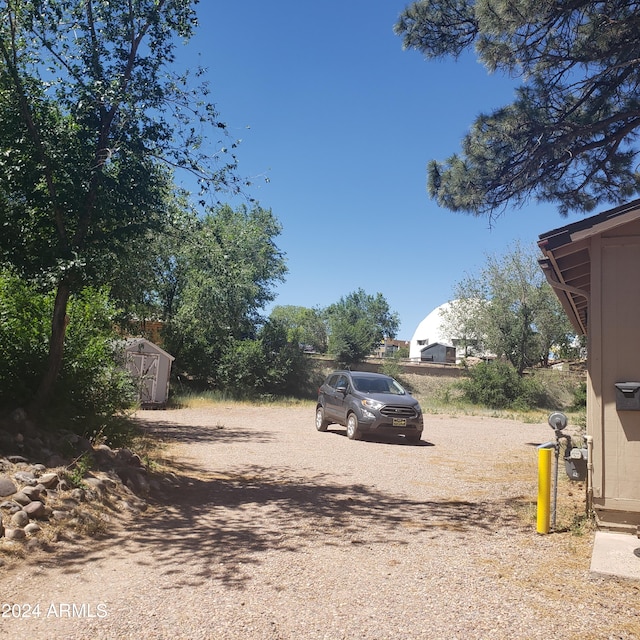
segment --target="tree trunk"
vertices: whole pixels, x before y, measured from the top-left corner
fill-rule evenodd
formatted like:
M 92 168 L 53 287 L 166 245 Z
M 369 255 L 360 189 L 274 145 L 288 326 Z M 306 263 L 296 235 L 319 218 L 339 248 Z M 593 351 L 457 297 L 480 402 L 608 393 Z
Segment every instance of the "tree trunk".
M 39 387 L 29 408 L 29 412 L 33 415 L 40 413 L 45 409 L 51 398 L 54 386 L 62 366 L 67 322 L 67 308 L 70 295 L 70 286 L 64 281 L 58 284 L 52 319 L 52 327 L 47 368 L 41 380 Z

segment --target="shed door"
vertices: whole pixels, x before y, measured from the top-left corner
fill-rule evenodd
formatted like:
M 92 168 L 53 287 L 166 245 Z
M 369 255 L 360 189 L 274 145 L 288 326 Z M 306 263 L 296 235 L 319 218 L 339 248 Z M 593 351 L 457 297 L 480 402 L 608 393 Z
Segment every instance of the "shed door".
M 158 378 L 159 358 L 159 354 L 137 353 L 129 353 L 127 359 L 127 367 L 137 381 L 139 399 L 142 404 L 155 402 Z

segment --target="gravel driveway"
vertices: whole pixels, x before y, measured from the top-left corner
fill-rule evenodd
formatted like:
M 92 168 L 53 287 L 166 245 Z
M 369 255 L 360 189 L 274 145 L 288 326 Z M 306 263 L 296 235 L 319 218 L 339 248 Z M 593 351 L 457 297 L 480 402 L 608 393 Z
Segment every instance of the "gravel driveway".
M 640 637 L 639 584 L 589 576 L 592 534 L 577 536 L 569 532 L 540 536 L 535 533 L 536 445 L 553 436 L 549 427 L 493 418 L 426 416 L 424 442 L 416 447 L 397 441 L 349 441 L 337 425 L 324 434 L 314 431 L 314 409 L 220 405 L 213 408 L 139 413 L 150 432 L 166 442 L 165 454 L 175 472 L 145 515 L 124 524 L 110 523 L 111 537 L 98 541 L 60 545 L 59 552 L 0 569 L 1 602 L 39 605 L 39 617 L 18 618 L 23 609 L 5 607 L 0 622 L 0 637 L 39 639 L 228 639 L 232 640 L 443 639 L 623 639 Z

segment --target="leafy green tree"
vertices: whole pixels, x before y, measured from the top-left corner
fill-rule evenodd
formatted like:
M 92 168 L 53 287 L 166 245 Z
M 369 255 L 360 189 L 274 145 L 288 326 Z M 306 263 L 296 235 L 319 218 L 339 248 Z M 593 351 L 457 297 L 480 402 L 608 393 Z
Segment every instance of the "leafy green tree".
M 302 345 L 311 346 L 317 353 L 325 353 L 327 349 L 327 328 L 323 318 L 323 312 L 319 309 L 292 305 L 274 306 L 269 319 L 282 323 L 286 327 L 289 341 Z
M 524 249 L 518 244 L 513 251 L 501 257 L 489 256 L 484 267 L 475 276 L 468 276 L 455 287 L 456 304 L 452 305 L 453 313 L 443 315 L 443 323 L 447 334 L 473 336 L 474 340 L 482 344 L 483 349 L 506 358 L 521 375 L 526 367 L 538 364 L 548 364 L 548 355 L 552 346 L 567 345 L 573 337 L 572 329 L 558 301 L 539 268 L 534 251 Z
M 88 287 L 71 296 L 67 311 L 67 357 L 62 368 L 51 405 L 51 414 L 67 426 L 74 425 L 83 432 L 95 427 L 104 427 L 108 417 L 130 406 L 134 399 L 134 389 L 129 375 L 117 365 L 114 355 L 114 345 L 117 337 L 114 333 L 113 322 L 116 311 L 107 290 Z M 22 405 L 31 397 L 46 364 L 47 339 L 50 329 L 48 325 L 55 299 L 53 293 L 44 294 L 14 274 L 0 271 L 0 351 L 3 355 L 3 365 L 0 369 L 0 409 L 8 409 Z
M 454 300 L 441 311 L 441 327 L 448 340 L 458 348 L 464 349 L 464 356 L 483 355 L 486 350 L 486 343 L 487 328 L 485 324 L 486 312 L 485 307 L 489 302 L 484 298 L 472 298 L 471 289 L 463 282 L 457 286 L 456 291 L 465 297 Z
M 307 395 L 313 368 L 311 362 L 304 356 L 297 341 L 290 341 L 286 325 L 270 318 L 258 331 L 256 338 L 231 341 L 225 350 L 218 366 L 218 382 L 227 392 L 241 396 L 251 396 L 270 394 L 285 395 Z
M 178 284 L 171 276 L 180 272 L 176 264 L 179 254 L 178 249 L 186 244 L 193 233 L 197 231 L 200 223 L 196 212 L 184 193 L 176 192 L 169 197 L 166 204 L 169 215 L 162 229 L 149 229 L 144 233 L 133 237 L 120 244 L 114 252 L 114 258 L 111 271 L 106 276 L 106 282 L 110 289 L 110 295 L 120 310 L 116 321 L 125 330 L 138 331 L 146 320 L 159 320 L 172 315 L 172 307 Z
M 342 365 L 348 365 L 361 361 L 367 356 L 371 354 L 376 344 L 385 338 L 392 338 L 396 336 L 399 325 L 399 319 L 397 313 L 391 311 L 387 302 L 382 294 L 378 293 L 374 296 L 366 293 L 363 289 L 358 289 L 326 308 L 325 312 L 329 330 L 329 351 Z
M 403 38 L 404 47 L 420 51 L 427 59 L 457 58 L 466 50 L 474 50 L 489 72 L 501 71 L 522 80 L 513 103 L 477 118 L 462 143 L 462 151 L 443 162 L 431 161 L 428 168 L 428 191 L 439 204 L 451 210 L 495 217 L 508 205 L 523 205 L 531 196 L 558 204 L 562 215 L 571 210 L 589 211 L 603 202 L 619 203 L 640 191 L 640 174 L 637 170 L 637 138 L 640 125 L 640 100 L 637 89 L 640 78 L 640 4 L 626 0 L 562 2 L 541 2 L 537 0 L 419 0 L 406 7 L 395 27 L 396 33 Z
M 556 296 L 548 283 L 544 281 L 539 284 L 539 293 L 536 304 L 535 313 L 535 329 L 539 345 L 540 355 L 540 363 L 545 367 L 549 367 L 549 357 L 553 353 L 557 356 L 575 359 L 579 358 L 579 348 L 573 346 L 578 340 L 574 333 L 562 308 Z
M 170 213 L 166 204 L 173 189 L 173 170 L 181 167 L 192 174 L 205 192 L 221 188 L 240 189 L 234 156 L 211 151 L 202 135 L 214 132 L 226 137 L 226 128 L 207 99 L 206 85 L 192 87 L 189 74 L 179 77 L 170 71 L 178 44 L 191 36 L 197 20 L 190 0 L 114 0 L 107 2 L 92 0 L 7 0 L 0 5 L 0 212 L 3 232 L 0 236 L 0 264 L 11 264 L 17 273 L 55 291 L 47 364 L 31 407 L 36 412 L 48 403 L 63 365 L 67 308 L 71 295 L 89 284 L 104 284 L 123 246 L 153 229 L 162 229 Z
M 263 320 L 261 310 L 275 297 L 273 285 L 284 278 L 286 267 L 284 257 L 273 241 L 282 230 L 271 211 L 255 205 L 250 209 L 243 205 L 234 210 L 229 205 L 222 205 L 199 220 L 194 228 L 174 247 L 175 252 L 164 255 L 163 265 L 166 270 L 161 277 L 161 285 L 158 292 L 165 315 L 166 326 L 165 337 L 167 349 L 176 357 L 176 366 L 199 378 L 215 380 L 219 363 L 228 345 L 246 339 L 254 339 Z

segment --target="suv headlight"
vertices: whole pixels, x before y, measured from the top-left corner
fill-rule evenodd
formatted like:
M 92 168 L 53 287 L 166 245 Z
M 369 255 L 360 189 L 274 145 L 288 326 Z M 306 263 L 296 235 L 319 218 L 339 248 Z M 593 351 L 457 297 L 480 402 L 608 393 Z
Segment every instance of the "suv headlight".
M 371 410 L 375 411 L 379 411 L 384 405 L 383 403 L 376 400 L 370 399 L 363 399 L 361 402 L 364 407 Z

